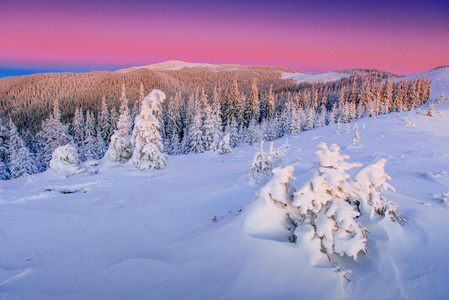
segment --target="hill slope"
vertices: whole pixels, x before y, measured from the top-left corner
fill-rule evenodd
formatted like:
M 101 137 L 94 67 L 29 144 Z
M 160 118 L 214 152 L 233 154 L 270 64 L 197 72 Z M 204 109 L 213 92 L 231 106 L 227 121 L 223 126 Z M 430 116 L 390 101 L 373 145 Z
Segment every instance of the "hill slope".
M 281 165 L 295 165 L 296 188 L 308 179 L 308 171 L 314 160 L 313 154 L 319 142 L 336 143 L 342 147 L 342 153 L 350 156 L 349 161 L 370 164 L 382 157 L 387 159 L 386 169 L 397 192 L 384 194 L 398 204 L 407 221 L 405 226 L 395 226 L 390 232 L 378 227 L 371 228 L 367 255 L 361 255 L 358 262 L 345 258 L 334 258 L 337 268 L 330 263 L 313 265 L 306 245 L 270 239 L 254 238 L 246 233 L 243 226 L 249 206 L 261 186 L 254 184 L 249 177 L 249 165 L 255 151 L 254 146 L 241 146 L 225 157 L 211 153 L 170 157 L 168 168 L 157 172 L 141 172 L 129 164 L 119 164 L 103 159 L 98 166 L 84 165 L 87 172 L 67 178 L 51 170 L 26 178 L 0 182 L 0 294 L 9 299 L 90 299 L 94 298 L 171 299 L 227 298 L 236 299 L 291 299 L 295 298 L 346 299 L 443 299 L 448 297 L 449 267 L 449 235 L 449 207 L 434 195 L 449 193 L 449 102 L 435 105 L 436 117 L 426 117 L 427 105 L 421 109 L 422 113 L 410 112 L 380 116 L 375 119 L 361 119 L 367 129 L 361 131 L 360 147 L 348 147 L 354 130 L 336 136 L 334 126 L 320 128 L 289 139 L 291 148 Z M 435 80 L 433 93 L 439 96 L 442 87 L 449 87 L 445 70 L 430 74 Z M 404 116 L 416 125 L 406 126 Z M 275 141 L 275 147 L 283 144 L 285 139 Z

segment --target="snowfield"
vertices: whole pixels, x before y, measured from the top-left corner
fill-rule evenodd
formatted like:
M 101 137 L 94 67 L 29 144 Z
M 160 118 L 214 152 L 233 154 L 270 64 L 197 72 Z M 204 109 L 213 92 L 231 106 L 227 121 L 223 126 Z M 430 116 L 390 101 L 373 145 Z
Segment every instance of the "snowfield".
M 435 105 L 435 117 L 427 117 L 428 104 L 412 112 L 394 113 L 358 121 L 360 132 L 360 146 L 351 146 L 354 122 L 348 132 L 344 123 L 340 135 L 334 134 L 335 125 L 304 132 L 296 137 L 289 137 L 290 150 L 280 163 L 280 167 L 294 165 L 292 186 L 298 188 L 309 179 L 309 170 L 313 164 L 318 143 L 339 144 L 342 153 L 350 156 L 348 162 L 359 162 L 366 166 L 384 157 L 387 161 L 385 169 L 396 192 L 386 191 L 384 195 L 395 202 L 407 221 L 403 226 L 396 224 L 370 223 L 366 254 L 360 253 L 358 262 L 349 257 L 331 256 L 331 261 L 317 260 L 309 244 L 298 238 L 298 243 L 291 243 L 280 234 L 254 235 L 245 225 L 257 193 L 270 177 L 257 184 L 251 178 L 250 165 L 258 145 L 242 145 L 226 155 L 211 153 L 170 156 L 164 170 L 140 171 L 130 162 L 122 164 L 106 157 L 98 162 L 90 161 L 79 165 L 85 172 L 67 177 L 68 172 L 50 170 L 31 176 L 0 182 L 0 295 L 5 299 L 319 299 L 447 299 L 449 295 L 449 207 L 442 199 L 449 190 L 449 101 Z M 439 97 L 442 91 L 449 97 L 449 68 L 427 72 L 434 79 L 431 100 Z M 274 141 L 274 146 L 279 147 L 286 142 L 285 138 Z M 353 168 L 347 172 L 352 176 L 361 168 Z M 407 127 L 405 116 L 415 125 Z
M 306 73 L 283 73 L 282 75 L 282 79 L 290 79 L 294 80 L 297 84 L 304 82 L 311 83 L 317 83 L 321 82 L 321 83 L 337 81 L 347 77 L 351 77 L 351 74 L 345 74 L 333 72 L 329 72 L 320 74 Z

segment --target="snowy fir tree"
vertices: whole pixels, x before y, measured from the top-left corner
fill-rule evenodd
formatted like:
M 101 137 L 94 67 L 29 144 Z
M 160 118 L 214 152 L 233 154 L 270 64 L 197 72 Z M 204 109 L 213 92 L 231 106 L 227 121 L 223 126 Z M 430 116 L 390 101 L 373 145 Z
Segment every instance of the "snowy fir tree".
M 359 145 L 360 141 L 360 135 L 357 127 L 356 130 L 352 138 L 351 146 L 356 147 Z
M 226 134 L 219 143 L 217 148 L 216 151 L 218 153 L 221 155 L 227 154 L 232 152 L 232 150 L 230 146 L 230 135 L 228 134 Z
M 100 112 L 98 113 L 98 117 L 97 136 L 99 136 L 104 141 L 104 145 L 107 147 L 109 145 L 109 141 L 112 134 L 111 127 L 111 118 L 110 113 L 108 109 L 105 97 L 103 95 L 102 99 Z
M 9 131 L 7 127 L 4 123 L 3 119 L 0 118 L 0 180 L 6 180 L 11 178 L 11 175 L 9 169 Z
M 341 134 L 341 129 L 340 120 L 337 120 L 336 128 L 334 132 L 334 134 L 338 134 L 337 135 Z
M 71 129 L 72 134 L 73 138 L 73 143 L 78 154 L 78 159 L 79 157 L 80 161 L 84 161 L 85 159 L 84 151 L 85 141 L 85 123 L 83 113 L 81 109 L 82 108 L 76 108 L 74 117 L 72 122 Z
M 201 115 L 197 113 L 194 118 L 192 125 L 189 131 L 190 138 L 189 141 L 190 141 L 189 148 L 190 152 L 197 153 L 203 153 L 205 150 L 203 140 L 203 133 L 201 129 Z
M 359 171 L 353 178 L 351 184 L 353 187 L 353 192 L 351 196 L 351 201 L 362 214 L 369 214 L 372 219 L 374 216 L 387 217 L 392 221 L 401 223 L 405 221 L 405 220 L 398 210 L 398 206 L 393 201 L 389 200 L 382 195 L 383 191 L 389 190 L 396 191 L 389 183 L 385 182 L 391 179 L 384 170 L 386 159 L 382 158 L 375 163 L 367 166 Z
M 22 138 L 20 136 L 14 123 L 10 119 L 9 128 L 10 126 L 9 137 L 9 170 L 12 177 L 15 178 L 36 173 L 37 169 L 33 156 L 30 152 Z
M 130 118 L 130 114 L 127 102 L 126 96 L 123 92 L 124 88 L 122 88 L 122 101 L 120 108 L 121 114 L 119 120 L 117 124 L 117 128 L 112 136 L 106 156 L 110 157 L 119 162 L 125 162 L 131 158 L 133 151 L 131 143 L 131 139 L 130 132 L 132 124 Z
M 336 252 L 341 256 L 346 255 L 357 260 L 359 252 L 366 252 L 366 238 L 368 231 L 354 219 L 360 215 L 348 202 L 351 192 L 351 187 L 347 180 L 349 176 L 346 171 L 353 167 L 357 167 L 362 165 L 356 163 L 351 164 L 344 161 L 350 157 L 339 153 L 340 148 L 334 144 L 329 148 L 323 143 L 319 143 L 318 149 L 315 153 L 316 159 L 316 164 L 311 170 L 311 178 L 303 187 L 294 193 L 294 198 L 292 205 L 298 208 L 299 216 L 295 221 L 298 227 L 297 229 L 305 224 L 313 227 L 315 234 L 321 241 L 321 250 L 329 256 Z
M 132 136 L 132 143 L 134 146 L 134 151 L 132 155 L 132 160 L 135 166 L 141 170 L 158 169 L 163 169 L 166 165 L 167 156 L 162 152 L 163 148 L 162 139 L 159 133 L 158 129 L 161 125 L 157 117 L 156 112 L 160 110 L 162 103 L 166 97 L 163 92 L 155 89 L 149 95 L 144 98 L 141 108 L 140 114 L 136 117 L 135 124 Z
M 251 173 L 253 178 L 256 179 L 266 176 L 270 174 L 273 168 L 272 162 L 268 153 L 263 150 L 263 142 L 262 140 L 260 147 L 260 148 L 255 154 L 252 161 L 251 166 Z
M 434 105 L 433 103 L 429 103 L 429 107 L 428 111 L 427 116 L 433 117 L 435 116 Z
M 86 160 L 94 159 L 98 159 L 97 152 L 96 154 L 97 147 L 96 143 L 95 126 L 95 118 L 92 112 L 88 111 L 86 113 L 86 120 L 84 130 L 85 136 L 84 141 L 83 152 L 82 150 L 83 155 Z
M 68 133 L 68 126 L 61 123 L 60 118 L 60 114 L 58 100 L 55 100 L 53 104 L 53 111 L 50 117 L 43 121 L 42 126 L 42 131 L 40 132 L 40 136 L 43 142 L 43 160 L 46 166 L 47 166 L 51 158 L 53 151 L 59 146 L 72 142 L 72 138 Z
M 261 136 L 260 132 L 259 127 L 255 119 L 252 119 L 249 124 L 248 128 L 247 128 L 244 141 L 250 145 L 254 145 L 253 144 L 258 142 L 261 141 Z
M 443 91 L 442 93 L 441 91 L 441 94 L 439 98 L 438 98 L 436 102 L 438 103 L 442 103 L 447 100 L 446 99 L 446 98 Z
M 258 91 L 257 84 L 256 80 L 253 80 L 252 88 L 251 93 L 248 99 L 248 101 L 244 115 L 245 117 L 245 122 L 247 128 L 253 120 L 257 122 L 259 121 L 260 113 L 260 107 Z

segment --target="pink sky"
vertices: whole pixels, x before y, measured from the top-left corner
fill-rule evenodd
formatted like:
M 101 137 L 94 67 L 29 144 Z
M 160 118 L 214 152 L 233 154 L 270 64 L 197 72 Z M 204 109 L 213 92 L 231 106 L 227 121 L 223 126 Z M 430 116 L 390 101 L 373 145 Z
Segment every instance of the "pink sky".
M 0 67 L 57 68 L 64 66 L 131 66 L 144 65 L 169 60 L 182 60 L 191 62 L 278 65 L 290 67 L 300 70 L 320 72 L 345 68 L 377 68 L 404 74 L 419 73 L 443 64 L 449 64 L 449 22 L 441 17 L 448 5 L 444 2 L 435 2 L 440 5 L 439 11 L 426 10 L 426 6 L 405 10 L 403 15 L 396 16 L 391 11 L 403 11 L 403 6 L 393 6 L 386 10 L 374 10 L 370 7 L 329 7 L 330 1 L 321 1 L 323 6 L 299 6 L 296 12 L 296 3 L 282 7 L 264 1 L 254 2 L 258 9 L 244 6 L 234 9 L 230 5 L 222 7 L 217 4 L 206 4 L 196 0 L 190 4 L 174 1 L 151 4 L 144 1 L 119 2 L 95 1 L 80 1 L 75 4 L 62 4 L 56 1 L 35 2 L 16 0 L 0 4 Z M 367 11 L 373 11 L 372 15 L 363 15 Z

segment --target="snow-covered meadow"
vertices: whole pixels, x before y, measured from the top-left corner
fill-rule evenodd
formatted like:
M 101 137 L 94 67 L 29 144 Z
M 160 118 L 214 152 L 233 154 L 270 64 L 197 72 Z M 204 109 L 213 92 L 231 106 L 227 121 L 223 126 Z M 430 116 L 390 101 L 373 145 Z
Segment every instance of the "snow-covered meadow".
M 447 299 L 449 295 L 449 205 L 444 202 L 449 191 L 449 101 L 435 104 L 435 117 L 427 117 L 428 103 L 415 111 L 396 113 L 358 120 L 360 141 L 358 146 L 351 146 L 355 124 L 341 124 L 341 134 L 335 134 L 336 125 L 319 128 L 287 139 L 291 147 L 279 166 L 294 166 L 292 186 L 298 189 L 310 178 L 309 171 L 315 160 L 314 153 L 320 143 L 340 145 L 341 153 L 349 156 L 348 162 L 358 162 L 366 166 L 382 158 L 386 159 L 385 171 L 392 179 L 388 181 L 397 191 L 385 191 L 384 195 L 397 204 L 407 222 L 402 226 L 396 223 L 384 224 L 386 220 L 364 224 L 371 231 L 367 238 L 367 254 L 359 253 L 358 262 L 347 256 L 331 255 L 331 261 L 318 259 L 310 245 L 299 237 L 297 243 L 291 243 L 283 235 L 255 235 L 245 226 L 259 191 L 271 176 L 257 183 L 252 179 L 250 165 L 258 145 L 237 147 L 229 154 L 204 153 L 168 157 L 166 169 L 140 172 L 131 162 L 123 164 L 104 158 L 98 162 L 88 161 L 80 165 L 84 172 L 66 178 L 67 173 L 50 169 L 43 173 L 12 180 L 0 182 L 0 295 L 7 299 L 204 299 L 211 298 L 244 299 Z M 423 74 L 434 78 L 431 100 L 438 98 L 442 91 L 449 97 L 449 67 Z M 286 143 L 286 137 L 273 142 L 276 148 Z M 347 171 L 352 177 L 361 167 Z

